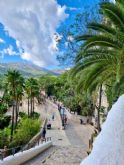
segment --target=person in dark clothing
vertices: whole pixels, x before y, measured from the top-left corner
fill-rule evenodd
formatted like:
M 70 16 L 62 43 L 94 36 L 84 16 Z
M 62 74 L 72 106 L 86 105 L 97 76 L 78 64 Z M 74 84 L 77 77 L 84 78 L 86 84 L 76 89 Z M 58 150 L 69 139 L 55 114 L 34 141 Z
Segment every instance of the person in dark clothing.
M 46 133 L 46 129 L 44 128 L 43 127 L 42 136 L 43 140 L 45 140 Z
M 65 124 L 67 124 L 67 116 L 65 116 Z
M 58 104 L 58 109 L 60 113 L 61 110 L 61 106 L 62 105 Z
M 80 124 L 83 124 L 83 120 L 81 118 L 80 120 Z
M 52 116 L 52 120 L 54 120 L 54 113 Z

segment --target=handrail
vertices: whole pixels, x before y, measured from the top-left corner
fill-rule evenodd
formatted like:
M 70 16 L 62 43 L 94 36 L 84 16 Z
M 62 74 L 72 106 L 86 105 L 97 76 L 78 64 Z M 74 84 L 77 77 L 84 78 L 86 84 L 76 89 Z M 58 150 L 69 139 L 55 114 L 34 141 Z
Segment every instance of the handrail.
M 11 155 L 13 155 L 13 156 L 17 153 L 21 151 L 22 152 L 26 150 L 30 150 L 28 149 L 35 147 L 36 145 L 32 147 L 28 148 L 24 148 L 24 145 L 20 145 L 22 146 L 19 146 L 7 149 L 7 148 L 5 149 L 1 149 L 0 152 L 0 160 L 2 160 L 7 157 Z M 37 142 L 37 144 L 38 146 L 43 143 L 45 142 L 45 143 L 49 141 L 51 141 L 51 137 L 47 137 L 43 140 L 44 139 L 39 139 Z
M 12 148 L 6 149 L 8 148 L 4 149 L 6 148 L 2 149 L 0 149 L 0 159 L 2 160 L 6 157 L 10 155 L 13 155 L 14 156 L 17 152 L 22 151 L 22 152 L 31 148 L 35 147 L 35 146 L 40 144 L 44 142 L 51 141 L 51 137 L 46 137 L 43 141 L 41 138 L 41 133 L 43 129 L 46 125 L 47 121 L 47 119 L 44 120 L 41 130 L 39 131 L 41 132 L 39 132 L 30 140 L 28 144 L 24 145 L 17 146 Z
M 41 144 L 38 146 L 38 145 L 33 148 L 32 148 L 28 150 L 26 150 L 22 152 L 21 151 L 17 153 L 13 156 L 14 155 L 11 155 L 7 157 L 2 161 L 3 160 L 0 160 L 0 164 L 3 165 L 10 165 L 25 164 L 23 163 L 27 162 L 35 157 L 39 154 L 41 154 L 46 150 L 51 147 L 52 147 L 52 141 L 48 141 L 48 142 Z

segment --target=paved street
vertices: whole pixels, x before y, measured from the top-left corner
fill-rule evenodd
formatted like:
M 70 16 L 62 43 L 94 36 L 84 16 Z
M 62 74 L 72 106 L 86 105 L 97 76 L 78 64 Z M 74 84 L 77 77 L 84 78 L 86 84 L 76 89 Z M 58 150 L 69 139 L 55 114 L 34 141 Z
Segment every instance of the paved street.
M 42 156 L 42 154 L 27 163 L 27 165 L 43 165 L 41 164 L 48 165 L 79 165 L 82 159 L 86 157 L 87 155 L 86 151 L 88 150 L 88 141 L 90 137 L 93 130 L 92 126 L 88 125 L 80 125 L 79 118 L 75 117 L 77 116 L 73 114 L 71 114 L 67 112 L 68 116 L 68 124 L 66 129 L 64 130 L 61 129 L 61 121 L 60 116 L 58 111 L 57 106 L 48 100 L 47 100 L 45 104 L 46 105 L 42 105 L 35 107 L 35 111 L 39 112 L 41 114 L 41 118 L 45 118 L 46 117 L 50 120 L 52 124 L 52 128 L 51 130 L 47 130 L 47 132 L 46 136 L 48 137 L 52 137 L 53 147 L 53 148 L 48 149 Z M 52 116 L 54 113 L 55 117 L 54 121 L 52 120 Z
M 79 165 L 83 158 L 87 156 L 83 149 L 84 148 L 82 148 L 78 146 L 77 147 L 75 146 L 70 145 L 72 146 L 67 146 L 58 148 L 54 154 L 52 154 L 52 156 L 48 159 L 47 160 L 45 163 L 39 163 L 38 165 L 44 164 L 45 165 Z

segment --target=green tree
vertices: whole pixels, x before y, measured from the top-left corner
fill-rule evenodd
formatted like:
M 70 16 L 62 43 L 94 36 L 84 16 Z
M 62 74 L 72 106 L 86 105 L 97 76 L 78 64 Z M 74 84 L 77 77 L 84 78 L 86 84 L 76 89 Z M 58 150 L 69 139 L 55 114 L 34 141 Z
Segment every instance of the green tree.
M 40 93 L 40 90 L 39 85 L 37 80 L 33 78 L 28 78 L 30 79 L 27 79 L 25 87 L 26 92 L 28 96 L 28 115 L 31 116 L 32 116 L 34 112 L 34 108 L 35 96 L 37 99 Z
M 25 118 L 21 119 L 20 123 L 16 132 L 14 135 L 13 139 L 13 143 L 11 145 L 17 146 L 18 145 L 22 145 L 28 143 L 33 136 L 37 134 L 40 129 L 41 123 L 41 121 L 36 119 L 36 120 L 28 118 Z
M 23 83 L 23 78 L 21 74 L 20 75 L 19 71 L 13 70 L 9 70 L 5 76 L 6 76 L 6 80 L 7 90 L 9 94 L 9 95 L 11 98 L 13 103 L 12 118 L 11 134 L 11 140 L 12 140 L 14 128 L 15 122 L 17 125 L 18 114 L 17 110 L 18 104 L 19 89 L 22 89 L 21 91 L 21 93 L 23 89 L 22 90 Z
M 103 23 L 98 23 L 94 22 L 89 24 L 88 27 L 91 31 L 88 34 L 77 37 L 77 41 L 83 41 L 83 43 L 76 58 L 76 65 L 73 71 L 73 75 L 77 74 L 75 75 L 80 78 L 79 83 L 79 89 L 83 88 L 86 91 L 91 92 L 99 88 L 101 88 L 101 84 L 106 84 L 106 82 L 114 80 L 115 83 L 112 85 L 115 86 L 115 84 L 120 82 L 120 81 L 124 75 L 124 70 L 123 66 L 124 54 L 123 52 L 124 48 L 124 30 L 123 32 L 124 24 L 124 2 L 120 1 L 119 0 L 116 4 L 110 3 L 102 3 L 101 6 L 101 12 L 104 18 L 105 19 L 101 22 Z M 100 106 L 99 104 L 99 110 L 100 108 L 101 104 Z M 102 91 L 101 89 L 100 92 Z M 101 92 L 100 95 L 101 97 Z

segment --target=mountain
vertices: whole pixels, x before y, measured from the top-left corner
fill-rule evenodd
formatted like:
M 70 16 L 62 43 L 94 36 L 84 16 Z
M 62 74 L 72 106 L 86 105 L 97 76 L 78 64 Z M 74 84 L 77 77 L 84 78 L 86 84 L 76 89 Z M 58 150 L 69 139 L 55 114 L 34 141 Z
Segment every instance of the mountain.
M 53 72 L 59 75 L 63 74 L 64 72 L 65 74 L 66 69 L 57 69 L 53 70 Z
M 20 71 L 21 74 L 26 77 L 38 77 L 46 74 L 57 75 L 59 74 L 53 71 L 48 70 L 44 68 L 39 67 L 33 64 L 25 63 L 0 63 L 0 74 L 1 76 L 7 73 L 7 70 L 11 69 L 15 69 L 19 71 Z

